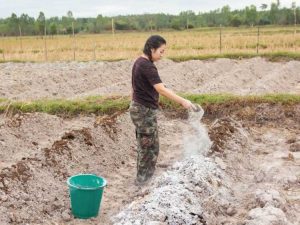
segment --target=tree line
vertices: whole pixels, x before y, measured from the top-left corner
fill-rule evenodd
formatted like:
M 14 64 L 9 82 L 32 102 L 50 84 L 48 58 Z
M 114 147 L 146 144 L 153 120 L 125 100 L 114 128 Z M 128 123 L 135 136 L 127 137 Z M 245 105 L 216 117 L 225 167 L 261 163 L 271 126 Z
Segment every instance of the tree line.
M 72 12 L 68 11 L 66 16 L 46 18 L 45 14 L 41 11 L 36 19 L 26 14 L 18 16 L 14 13 L 8 18 L 0 19 L 0 35 L 5 36 L 30 35 L 43 35 L 45 32 L 50 35 L 63 34 L 82 33 L 99 33 L 114 30 L 131 30 L 142 31 L 168 29 L 173 29 L 178 30 L 205 27 L 228 26 L 238 27 L 239 26 L 274 25 L 289 25 L 296 24 L 300 17 L 300 7 L 296 7 L 296 3 L 294 1 L 290 8 L 282 7 L 279 1 L 269 4 L 271 5 L 263 4 L 257 10 L 257 6 L 251 5 L 239 10 L 231 10 L 229 4 L 219 9 L 203 13 L 196 13 L 191 10 L 182 12 L 178 15 L 173 15 L 161 13 L 153 14 L 131 15 L 111 17 L 99 15 L 95 18 L 75 18 Z

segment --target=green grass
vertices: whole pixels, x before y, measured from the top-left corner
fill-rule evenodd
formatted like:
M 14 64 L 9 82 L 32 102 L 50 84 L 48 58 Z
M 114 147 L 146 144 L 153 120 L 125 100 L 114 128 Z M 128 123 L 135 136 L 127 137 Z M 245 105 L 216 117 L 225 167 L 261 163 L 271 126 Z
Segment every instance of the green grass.
M 258 54 L 254 53 L 234 53 L 218 54 L 196 55 L 187 56 L 173 57 L 167 57 L 170 59 L 174 61 L 175 62 L 182 62 L 192 60 L 205 60 L 222 58 L 235 59 L 245 59 L 257 57 L 261 57 L 265 58 L 270 61 L 275 62 L 281 61 L 300 60 L 300 53 L 296 52 L 275 52 L 271 53 L 262 53 Z M 17 60 L 0 60 L 0 63 L 12 62 L 17 63 L 23 63 L 27 62 L 36 63 L 35 61 Z M 117 59 L 97 60 L 99 62 L 115 62 L 119 61 L 126 60 L 125 58 L 115 58 Z M 79 62 L 89 62 L 89 60 L 76 60 Z M 265 48 L 267 46 L 261 46 L 261 48 Z M 255 47 L 253 44 L 253 48 L 255 48 L 256 44 Z M 203 47 L 198 47 L 201 48 Z M 71 61 L 73 60 L 68 60 Z
M 281 93 L 283 94 L 268 94 L 263 96 L 263 100 L 266 101 L 270 103 L 275 103 L 292 104 L 296 104 L 300 103 L 300 95 L 285 94 Z M 258 96 L 254 96 L 254 98 L 261 98 Z
M 222 58 L 236 59 L 249 58 L 257 57 L 259 56 L 268 59 L 269 61 L 273 61 L 294 60 L 300 60 L 300 53 L 292 52 L 276 52 L 272 53 L 263 53 L 259 54 L 253 53 L 231 53 L 225 54 L 205 55 L 186 56 L 180 57 L 172 57 L 168 58 L 176 62 L 179 62 L 191 60 L 204 60 Z
M 0 103 L 7 101 L 8 100 L 4 98 L 0 98 Z
M 34 61 L 20 60 L 15 59 L 11 60 L 0 60 L 0 63 L 5 63 L 9 62 L 18 63 L 29 63 L 27 62 L 32 63 L 34 63 Z
M 92 96 L 83 99 L 71 100 L 58 99 L 56 100 L 46 99 L 29 102 L 14 102 L 3 99 L 0 100 L 0 113 L 3 113 L 9 110 L 13 112 L 41 112 L 64 116 L 73 116 L 81 114 L 98 114 L 96 115 L 110 114 L 115 112 L 124 111 L 128 109 L 130 101 L 129 97 L 120 96 L 110 97 Z M 233 103 L 254 104 L 252 103 L 296 104 L 300 104 L 300 95 L 286 94 L 251 95 L 249 96 L 239 96 L 228 94 L 179 94 L 182 96 L 190 100 L 195 103 L 205 106 L 212 104 Z M 160 103 L 164 109 L 179 109 L 181 106 L 161 96 Z
M 54 114 L 58 115 L 69 116 L 81 114 L 89 114 L 93 113 L 98 114 L 108 114 L 128 109 L 129 103 L 129 99 L 122 97 L 110 97 L 104 98 L 100 96 L 98 97 L 90 97 L 85 99 L 71 100 L 65 100 L 61 99 L 53 100 L 50 99 L 38 100 L 30 102 L 5 102 L 0 105 L 0 113 L 4 112 L 8 109 L 14 112 L 42 112 L 50 114 Z
M 233 95 L 227 94 L 182 94 L 184 93 L 180 94 L 179 95 L 193 102 L 201 105 L 214 104 L 222 103 L 235 100 L 239 97 Z M 160 103 L 166 108 L 179 108 L 182 107 L 178 104 L 164 97 L 160 97 Z
M 5 63 L 9 62 L 18 63 L 29 63 L 27 62 L 34 63 L 39 63 L 39 62 L 35 61 L 21 60 L 13 59 L 15 60 L 4 60 L 0 59 L 0 63 Z M 115 59 L 99 60 L 96 61 L 98 62 L 116 62 L 126 60 L 125 58 L 117 58 Z M 76 62 L 89 62 L 92 60 L 76 60 Z M 59 62 L 71 62 L 74 60 L 68 60 L 62 61 L 62 60 Z M 41 62 L 40 63 L 44 63 L 45 62 Z
M 258 103 L 291 104 L 300 104 L 300 95 L 288 94 L 278 94 L 256 95 L 240 96 L 224 93 L 226 94 L 178 94 L 181 96 L 193 102 L 204 106 L 212 104 L 235 103 L 241 104 L 246 105 L 244 104 Z M 164 107 L 169 108 L 180 108 L 180 105 L 169 100 L 164 97 L 161 97 L 160 101 Z
M 126 58 L 117 58 L 113 59 L 109 59 L 101 60 L 96 60 L 99 61 L 102 62 L 100 61 L 111 62 L 116 62 L 126 60 Z

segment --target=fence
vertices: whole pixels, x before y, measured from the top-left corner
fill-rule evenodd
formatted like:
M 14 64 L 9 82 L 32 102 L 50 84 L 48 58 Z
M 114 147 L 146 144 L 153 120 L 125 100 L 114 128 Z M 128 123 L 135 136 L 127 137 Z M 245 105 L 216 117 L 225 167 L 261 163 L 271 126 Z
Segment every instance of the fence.
M 133 33 L 129 32 L 125 33 L 117 32 L 113 29 L 113 33 L 83 35 L 74 33 L 74 23 L 72 23 L 73 30 L 72 35 L 68 36 L 59 35 L 57 36 L 48 35 L 45 27 L 43 36 L 26 37 L 22 35 L 22 29 L 19 25 L 19 37 L 1 37 L 2 43 L 0 46 L 0 51 L 3 61 L 12 61 L 16 60 L 27 61 L 54 61 L 61 60 L 73 61 L 78 60 L 82 61 L 97 60 L 113 60 L 124 59 L 134 57 L 139 54 L 146 38 L 151 34 L 149 33 Z M 220 26 L 219 28 L 206 28 L 181 31 L 160 31 L 161 35 L 167 39 L 168 45 L 169 56 L 185 56 L 207 54 L 242 53 L 260 54 L 260 53 L 277 51 L 294 52 L 299 50 L 300 45 L 299 26 L 281 27 L 261 27 L 239 28 L 228 28 Z M 44 43 L 42 48 L 41 41 Z

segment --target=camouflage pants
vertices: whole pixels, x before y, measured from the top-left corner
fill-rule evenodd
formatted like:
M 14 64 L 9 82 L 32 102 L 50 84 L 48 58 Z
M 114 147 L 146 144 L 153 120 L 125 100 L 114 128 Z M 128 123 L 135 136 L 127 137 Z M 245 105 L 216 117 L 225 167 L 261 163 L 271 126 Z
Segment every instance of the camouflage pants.
M 147 181 L 154 173 L 158 155 L 159 151 L 159 142 L 157 124 L 157 117 L 156 119 L 157 109 L 148 108 L 140 104 L 135 102 L 131 102 L 130 109 L 129 108 L 131 118 L 136 128 L 137 150 L 137 181 L 142 182 Z

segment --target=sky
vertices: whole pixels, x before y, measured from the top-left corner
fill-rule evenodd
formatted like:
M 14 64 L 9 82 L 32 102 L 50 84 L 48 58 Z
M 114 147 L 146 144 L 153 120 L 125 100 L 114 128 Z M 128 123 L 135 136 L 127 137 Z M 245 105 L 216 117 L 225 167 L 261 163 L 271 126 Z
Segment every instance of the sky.
M 229 5 L 231 9 L 241 9 L 252 4 L 259 7 L 264 3 L 269 5 L 276 0 L 197 0 L 122 0 L 47 0 L 0 0 L 0 18 L 4 18 L 9 17 L 12 13 L 16 13 L 19 17 L 23 13 L 25 13 L 32 17 L 37 17 L 40 11 L 44 12 L 47 18 L 55 16 L 59 16 L 60 17 L 67 14 L 67 11 L 71 10 L 74 17 L 95 17 L 100 14 L 104 16 L 111 16 L 150 13 L 166 13 L 176 15 L 182 11 L 191 10 L 196 13 L 201 12 L 207 12 L 214 9 L 221 8 L 225 5 Z M 300 6 L 300 0 L 281 0 L 281 6 L 290 7 L 293 1 L 296 1 L 297 6 Z

